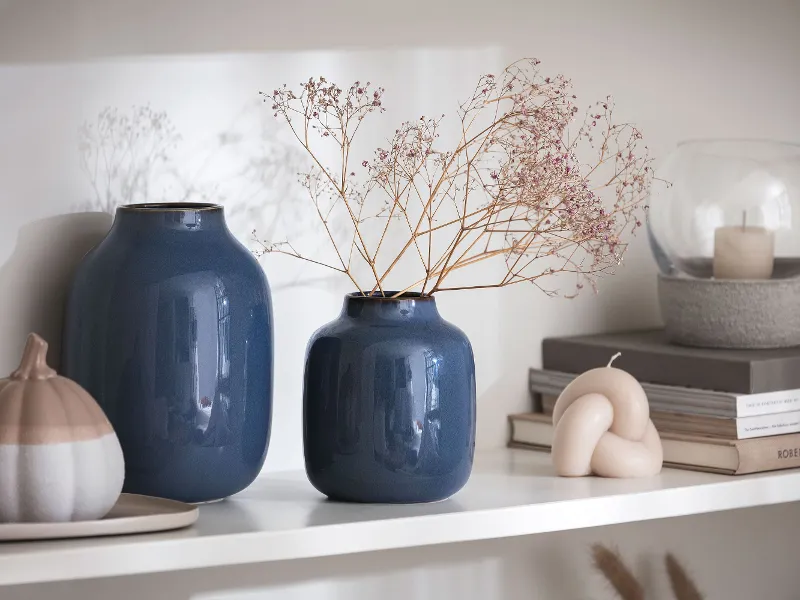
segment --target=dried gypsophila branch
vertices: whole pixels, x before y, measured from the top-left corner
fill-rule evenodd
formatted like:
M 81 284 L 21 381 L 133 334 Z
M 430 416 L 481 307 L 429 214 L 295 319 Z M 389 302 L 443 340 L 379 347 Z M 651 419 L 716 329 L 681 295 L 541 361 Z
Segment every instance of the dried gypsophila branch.
M 626 229 L 634 230 L 642 225 L 635 212 L 643 205 L 653 180 L 651 161 L 639 131 L 631 125 L 613 123 L 611 98 L 593 105 L 579 124 L 570 82 L 562 76 L 541 77 L 536 59 L 526 59 L 508 66 L 500 76 L 483 75 L 469 100 L 458 107 L 461 133 L 450 151 L 438 148 L 442 117 L 403 122 L 385 148 L 377 148 L 372 159 L 360 161 L 367 177 L 359 185 L 349 159 L 354 137 L 368 114 L 383 111 L 383 89 L 356 82 L 345 91 L 323 77 L 309 79 L 296 94 L 285 86 L 263 96 L 278 118 L 283 118 L 314 164 L 301 178 L 336 254 L 335 263 L 304 257 L 291 246 L 262 241 L 263 251 L 280 253 L 322 264 L 347 275 L 360 292 L 383 293 L 386 280 L 404 257 L 417 257 L 421 277 L 397 293 L 418 289 L 424 295 L 446 290 L 502 287 L 524 282 L 538 283 L 541 278 L 560 273 L 575 274 L 577 291 L 620 263 L 627 245 L 620 239 Z M 466 285 L 447 284 L 453 273 L 491 259 L 502 259 L 505 267 L 500 280 Z M 336 211 L 344 214 L 350 232 L 345 242 L 335 239 L 328 222 Z M 339 163 L 334 169 L 323 165 L 316 145 L 319 141 L 333 144 Z M 400 234 L 401 247 L 385 260 L 381 254 L 389 237 Z M 355 280 L 355 264 L 365 264 L 373 280 L 366 287 Z M 375 240 L 366 234 L 367 223 L 380 223 Z M 582 163 L 579 154 L 590 152 L 593 159 Z

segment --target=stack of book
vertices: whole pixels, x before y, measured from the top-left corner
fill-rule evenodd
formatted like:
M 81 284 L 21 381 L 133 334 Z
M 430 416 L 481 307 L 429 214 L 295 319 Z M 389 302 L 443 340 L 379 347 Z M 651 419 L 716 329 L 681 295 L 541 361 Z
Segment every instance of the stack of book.
M 669 343 L 660 329 L 610 334 L 547 338 L 542 343 L 542 369 L 530 369 L 530 389 L 534 401 L 533 412 L 511 415 L 511 446 L 549 451 L 553 430 L 551 417 L 556 398 L 571 380 L 584 371 L 605 366 L 614 354 L 621 353 L 612 365 L 630 373 L 641 383 L 648 397 L 651 418 L 662 439 L 665 466 L 734 474 L 800 467 L 800 347 L 763 350 L 730 350 L 682 347 Z

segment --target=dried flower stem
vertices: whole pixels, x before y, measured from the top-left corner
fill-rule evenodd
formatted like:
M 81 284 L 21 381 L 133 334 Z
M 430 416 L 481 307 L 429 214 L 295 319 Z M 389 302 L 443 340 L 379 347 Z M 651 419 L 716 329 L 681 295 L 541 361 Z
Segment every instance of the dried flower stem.
M 613 123 L 611 99 L 594 104 L 580 123 L 575 120 L 578 110 L 565 77 L 541 77 L 537 60 L 527 59 L 510 65 L 498 76 L 481 76 L 470 98 L 459 106 L 460 134 L 452 151 L 439 149 L 440 130 L 444 116 L 404 122 L 396 129 L 386 148 L 377 148 L 372 159 L 360 161 L 366 175 L 360 185 L 350 165 L 354 137 L 367 115 L 383 111 L 383 90 L 358 81 L 345 90 L 321 77 L 308 79 L 297 94 L 284 86 L 261 96 L 285 122 L 310 157 L 313 167 L 300 176 L 338 258 L 335 266 L 315 258 L 309 261 L 345 273 L 361 293 L 385 294 L 387 281 L 413 247 L 422 272 L 396 294 L 418 289 L 424 296 L 447 290 L 501 287 L 526 281 L 537 285 L 540 278 L 559 273 L 575 274 L 577 290 L 620 263 L 626 246 L 620 239 L 626 229 L 634 230 L 642 224 L 635 214 L 649 193 L 653 175 L 646 147 L 641 148 L 641 133 L 631 125 Z M 467 267 L 492 259 L 505 261 L 500 278 L 488 282 L 474 281 L 468 284 L 447 284 L 451 275 Z M 335 236 L 328 221 L 341 213 L 349 231 L 344 243 Z M 286 245 L 263 241 L 264 250 L 308 259 Z M 334 169 L 325 167 L 321 158 L 325 143 L 334 147 L 339 163 Z M 365 263 L 373 280 L 361 286 L 355 277 L 357 263 Z M 382 252 L 389 238 L 400 240 L 399 250 L 384 260 Z M 370 241 L 367 224 L 379 220 L 376 241 Z M 585 163 L 578 159 L 583 151 L 595 157 Z

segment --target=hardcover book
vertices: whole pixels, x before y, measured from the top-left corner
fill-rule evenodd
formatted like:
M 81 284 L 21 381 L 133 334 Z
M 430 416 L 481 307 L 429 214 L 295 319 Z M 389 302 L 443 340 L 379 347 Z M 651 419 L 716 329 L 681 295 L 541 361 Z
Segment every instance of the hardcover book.
M 665 432 L 691 434 L 728 439 L 746 439 L 791 433 L 800 433 L 800 411 L 795 411 L 736 418 L 729 418 L 658 411 L 650 410 L 650 417 L 659 432 Z M 542 395 L 542 412 L 546 415 L 552 415 L 557 396 Z
M 569 373 L 580 373 L 593 368 L 605 366 L 613 354 L 622 353 L 613 365 L 628 372 L 642 382 L 743 394 L 749 394 L 800 389 L 800 347 L 755 350 L 700 348 L 681 346 L 670 343 L 662 330 L 642 330 L 618 333 L 547 338 L 542 341 L 542 360 L 544 369 Z
M 794 389 L 754 394 L 742 394 L 663 385 L 643 382 L 641 384 L 648 398 L 651 410 L 655 411 L 701 415 L 729 418 L 740 418 L 800 411 L 800 389 Z M 577 375 L 573 373 L 566 373 L 536 369 L 529 369 L 529 388 L 535 399 L 539 395 L 548 395 L 557 396 Z M 537 404 L 534 410 L 541 411 L 543 407 Z
M 664 454 L 664 466 L 736 475 L 800 467 L 800 433 L 744 440 L 728 440 L 705 436 L 660 432 Z M 552 444 L 553 426 L 550 416 L 539 413 L 527 413 L 508 416 L 512 430 L 508 446 L 549 452 Z

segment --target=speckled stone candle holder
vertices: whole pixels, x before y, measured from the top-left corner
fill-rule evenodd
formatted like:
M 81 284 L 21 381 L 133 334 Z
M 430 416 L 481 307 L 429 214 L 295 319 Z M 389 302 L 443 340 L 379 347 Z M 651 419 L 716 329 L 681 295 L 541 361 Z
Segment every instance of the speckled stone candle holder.
M 662 317 L 668 337 L 673 343 L 698 347 L 756 349 L 800 346 L 800 278 L 757 280 L 723 280 L 674 277 L 659 274 L 658 279 L 658 291 Z

